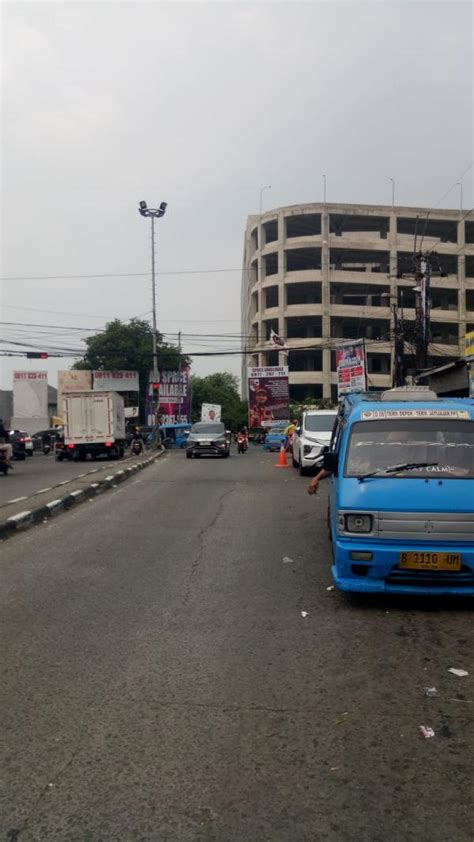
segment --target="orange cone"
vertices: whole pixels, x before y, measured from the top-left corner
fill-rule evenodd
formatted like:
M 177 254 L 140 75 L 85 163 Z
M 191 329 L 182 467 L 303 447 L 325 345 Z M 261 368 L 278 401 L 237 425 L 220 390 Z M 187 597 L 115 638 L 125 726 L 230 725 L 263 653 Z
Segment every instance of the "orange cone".
M 280 449 L 279 454 L 278 462 L 276 463 L 276 467 L 279 468 L 287 468 L 288 466 L 286 456 L 286 450 L 283 444 Z

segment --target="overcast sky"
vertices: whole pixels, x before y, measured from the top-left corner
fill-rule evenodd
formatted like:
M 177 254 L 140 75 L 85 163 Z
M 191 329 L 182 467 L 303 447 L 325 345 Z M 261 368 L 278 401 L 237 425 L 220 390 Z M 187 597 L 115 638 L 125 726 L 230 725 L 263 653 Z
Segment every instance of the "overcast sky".
M 472 5 L 467 2 L 223 2 L 95 2 L 3 3 L 2 210 L 2 277 L 146 273 L 150 267 L 149 224 L 137 214 L 137 201 L 145 198 L 150 206 L 168 201 L 167 215 L 157 223 L 159 272 L 158 287 L 158 327 L 166 333 L 238 333 L 243 234 L 248 214 L 258 213 L 260 187 L 273 185 L 265 194 L 265 208 L 322 199 L 322 172 L 327 174 L 327 201 L 391 203 L 391 176 L 396 180 L 396 203 L 432 206 L 451 186 L 472 160 Z M 150 276 L 115 278 L 3 281 L 3 321 L 66 326 L 60 343 L 79 347 L 81 334 L 68 328 L 101 328 L 107 319 L 151 313 Z M 202 374 L 221 369 L 240 373 L 240 357 L 196 359 L 193 371 Z M 12 368 L 38 368 L 38 363 L 3 358 L 1 386 L 10 389 Z M 28 342 L 26 328 L 3 328 L 1 337 Z M 465 208 L 472 207 L 472 170 L 463 177 Z M 73 361 L 47 362 L 50 382 L 56 386 L 55 372 Z M 441 206 L 459 206 L 459 188 L 453 187 Z M 211 340 L 186 340 L 187 350 Z

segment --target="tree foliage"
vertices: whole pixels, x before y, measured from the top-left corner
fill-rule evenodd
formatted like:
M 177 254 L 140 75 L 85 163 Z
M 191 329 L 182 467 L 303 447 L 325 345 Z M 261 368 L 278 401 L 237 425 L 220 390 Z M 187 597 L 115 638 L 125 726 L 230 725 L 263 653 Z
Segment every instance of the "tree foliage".
M 82 360 L 75 364 L 74 368 L 78 369 L 99 370 L 133 370 L 139 372 L 140 392 L 140 407 L 143 411 L 147 385 L 153 362 L 153 353 L 152 328 L 146 320 L 132 319 L 128 322 L 115 319 L 106 325 L 106 329 L 87 338 L 85 342 L 87 349 Z M 162 342 L 162 337 L 158 334 L 158 366 L 160 370 L 178 370 L 180 359 L 179 351 L 176 347 Z M 181 360 L 182 367 L 188 365 L 190 360 L 182 355 Z
M 247 403 L 241 400 L 238 387 L 238 381 L 237 377 L 227 372 L 219 372 L 205 377 L 191 376 L 191 394 L 192 398 L 191 409 L 191 417 L 194 422 L 200 420 L 202 403 L 213 403 L 222 405 L 222 419 L 228 429 L 235 431 L 247 424 Z

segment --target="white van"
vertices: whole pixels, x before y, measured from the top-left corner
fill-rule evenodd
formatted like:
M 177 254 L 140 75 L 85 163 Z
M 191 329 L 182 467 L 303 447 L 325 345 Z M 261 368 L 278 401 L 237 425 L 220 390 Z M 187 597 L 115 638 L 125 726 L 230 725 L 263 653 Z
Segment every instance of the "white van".
M 330 443 L 332 431 L 337 414 L 337 410 L 305 410 L 300 425 L 294 433 L 292 444 L 292 463 L 294 468 L 299 467 L 301 475 L 314 466 L 324 447 Z

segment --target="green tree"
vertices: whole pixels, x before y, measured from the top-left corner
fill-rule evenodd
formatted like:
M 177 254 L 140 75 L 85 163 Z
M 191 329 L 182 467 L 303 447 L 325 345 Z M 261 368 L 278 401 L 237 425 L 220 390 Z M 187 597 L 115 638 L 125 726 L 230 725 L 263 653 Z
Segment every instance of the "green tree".
M 191 376 L 191 417 L 193 421 L 199 421 L 201 416 L 201 409 L 202 403 L 213 403 L 222 405 L 222 419 L 228 429 L 235 431 L 247 424 L 247 403 L 241 400 L 238 387 L 238 381 L 237 377 L 227 372 L 219 372 L 205 377 Z
M 100 370 L 138 370 L 140 386 L 139 403 L 143 418 L 146 391 L 153 360 L 152 328 L 146 320 L 132 319 L 128 322 L 115 319 L 108 323 L 103 331 L 87 338 L 85 342 L 87 349 L 82 360 L 73 366 L 77 369 Z M 176 347 L 162 342 L 162 337 L 158 335 L 158 366 L 160 370 L 178 370 L 180 361 L 179 351 Z M 182 355 L 181 362 L 182 366 L 189 365 L 189 359 Z

